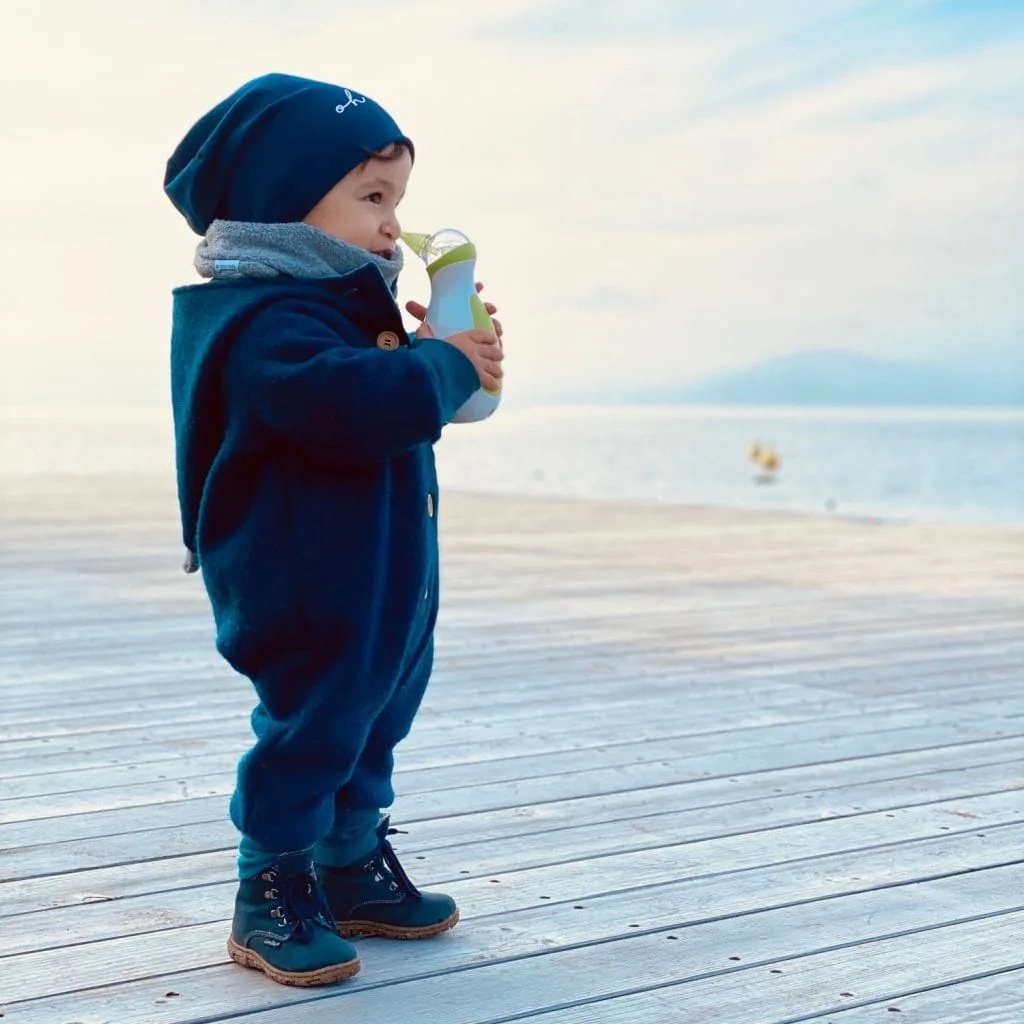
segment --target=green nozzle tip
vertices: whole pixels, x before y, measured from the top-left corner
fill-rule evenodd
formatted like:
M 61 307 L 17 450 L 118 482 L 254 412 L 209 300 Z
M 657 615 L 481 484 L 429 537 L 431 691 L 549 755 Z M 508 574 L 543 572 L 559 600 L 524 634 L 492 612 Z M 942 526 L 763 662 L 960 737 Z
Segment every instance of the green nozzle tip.
M 408 232 L 402 232 L 399 238 L 418 255 L 424 258 L 432 235 Z

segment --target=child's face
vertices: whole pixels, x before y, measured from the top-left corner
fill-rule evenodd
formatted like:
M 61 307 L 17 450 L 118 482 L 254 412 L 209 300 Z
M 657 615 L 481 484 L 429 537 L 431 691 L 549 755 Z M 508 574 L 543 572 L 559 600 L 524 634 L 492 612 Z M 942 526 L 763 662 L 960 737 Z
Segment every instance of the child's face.
M 346 175 L 320 200 L 303 221 L 338 239 L 388 258 L 393 258 L 401 230 L 396 211 L 405 193 L 412 168 L 412 158 L 404 147 L 395 155 L 397 147 L 391 146 L 382 152 L 388 159 L 373 157 Z

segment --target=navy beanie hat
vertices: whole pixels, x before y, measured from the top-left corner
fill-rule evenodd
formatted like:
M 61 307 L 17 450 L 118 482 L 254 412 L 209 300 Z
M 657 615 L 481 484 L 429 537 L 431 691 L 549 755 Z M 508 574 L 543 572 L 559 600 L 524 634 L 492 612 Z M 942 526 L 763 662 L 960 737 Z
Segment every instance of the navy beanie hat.
M 247 83 L 201 118 L 190 130 L 168 161 L 164 183 L 165 192 L 196 234 L 204 235 L 214 219 L 269 223 L 301 221 L 339 180 L 369 157 L 392 143 L 405 143 L 412 154 L 412 144 L 382 107 L 363 95 L 335 85 L 282 74 L 268 74 Z

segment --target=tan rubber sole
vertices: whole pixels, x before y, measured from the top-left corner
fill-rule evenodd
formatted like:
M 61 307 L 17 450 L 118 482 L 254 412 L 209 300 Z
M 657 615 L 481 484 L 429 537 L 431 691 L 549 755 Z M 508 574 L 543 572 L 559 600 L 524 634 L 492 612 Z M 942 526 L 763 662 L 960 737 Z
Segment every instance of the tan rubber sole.
M 362 967 L 358 959 L 343 964 L 335 965 L 308 972 L 286 972 L 275 968 L 254 951 L 238 944 L 233 938 L 229 938 L 226 948 L 231 959 L 242 966 L 261 971 L 278 984 L 302 987 L 328 985 L 346 980 L 356 975 Z
M 407 940 L 428 939 L 449 931 L 459 922 L 459 913 L 457 909 L 448 919 L 436 924 L 419 928 L 403 928 L 367 921 L 354 921 L 338 922 L 337 927 L 338 934 L 345 938 L 363 936 Z

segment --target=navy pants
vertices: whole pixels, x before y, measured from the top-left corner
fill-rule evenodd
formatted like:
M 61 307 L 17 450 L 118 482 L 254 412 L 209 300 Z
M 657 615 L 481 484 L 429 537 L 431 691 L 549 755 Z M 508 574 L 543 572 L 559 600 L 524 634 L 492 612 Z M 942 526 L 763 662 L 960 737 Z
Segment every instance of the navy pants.
M 310 677 L 288 672 L 288 665 L 277 665 L 271 677 L 253 679 L 260 702 L 251 714 L 256 743 L 240 760 L 236 788 L 231 801 L 231 818 L 247 842 L 264 851 L 283 853 L 313 848 L 334 831 L 345 832 L 347 819 L 361 823 L 371 836 L 378 812 L 394 801 L 392 778 L 395 746 L 407 735 L 421 703 L 432 669 L 436 603 L 417 630 L 420 635 L 396 678 L 371 680 L 352 686 L 353 666 L 358 664 L 358 651 L 350 653 L 342 662 Z

